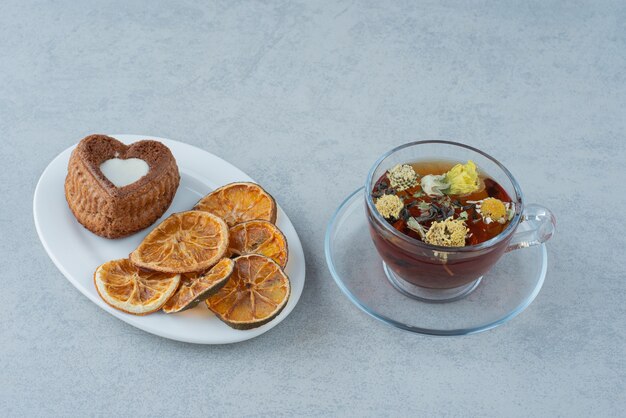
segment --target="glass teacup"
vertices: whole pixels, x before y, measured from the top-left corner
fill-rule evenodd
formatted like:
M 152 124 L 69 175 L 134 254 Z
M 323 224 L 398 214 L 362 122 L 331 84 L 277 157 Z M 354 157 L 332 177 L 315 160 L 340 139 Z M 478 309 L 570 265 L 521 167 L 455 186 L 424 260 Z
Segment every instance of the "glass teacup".
M 505 252 L 540 244 L 550 239 L 555 230 L 556 221 L 551 211 L 540 205 L 525 203 L 519 184 L 508 170 L 494 158 L 475 148 L 455 142 L 430 140 L 408 143 L 395 148 L 381 156 L 369 171 L 365 187 L 366 210 L 372 239 L 383 261 L 384 269 L 388 279 L 399 291 L 417 299 L 436 302 L 456 300 L 468 294 L 478 286 L 483 275 L 491 269 Z M 391 226 L 377 211 L 371 194 L 374 184 L 387 170 L 398 164 L 414 163 L 433 160 L 448 160 L 456 162 L 474 161 L 480 171 L 499 183 L 511 198 L 515 214 L 506 228 L 498 235 L 479 244 L 462 247 L 441 247 L 428 244 L 403 234 Z

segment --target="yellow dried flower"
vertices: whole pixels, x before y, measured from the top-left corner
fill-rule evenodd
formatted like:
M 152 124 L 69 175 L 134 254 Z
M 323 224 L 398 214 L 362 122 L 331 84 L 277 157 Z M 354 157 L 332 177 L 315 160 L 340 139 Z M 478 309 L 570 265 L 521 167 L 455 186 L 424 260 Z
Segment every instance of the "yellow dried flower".
M 448 190 L 446 190 L 446 194 L 450 195 L 465 194 L 469 194 L 479 189 L 479 181 L 476 166 L 470 159 L 466 164 L 458 164 L 456 165 L 446 173 L 446 180 L 450 185 Z
M 390 184 L 394 189 L 398 191 L 402 191 L 411 187 L 415 186 L 417 183 L 417 174 L 414 170 L 413 167 L 407 164 L 399 164 L 394 167 L 388 171 L 387 176 L 390 182 Z
M 433 222 L 426 235 L 425 240 L 426 243 L 434 245 L 450 247 L 461 247 L 465 246 L 465 242 L 466 236 L 469 230 L 462 220 L 455 220 L 451 217 L 445 220 Z
M 480 206 L 480 212 L 484 218 L 490 218 L 494 221 L 499 221 L 505 218 L 507 214 L 505 204 L 498 199 L 489 197 L 483 200 Z
M 398 219 L 400 215 L 401 210 L 403 209 L 404 205 L 402 201 L 398 196 L 394 195 L 384 195 L 379 198 L 375 201 L 375 206 L 378 211 L 384 218 L 389 219 Z

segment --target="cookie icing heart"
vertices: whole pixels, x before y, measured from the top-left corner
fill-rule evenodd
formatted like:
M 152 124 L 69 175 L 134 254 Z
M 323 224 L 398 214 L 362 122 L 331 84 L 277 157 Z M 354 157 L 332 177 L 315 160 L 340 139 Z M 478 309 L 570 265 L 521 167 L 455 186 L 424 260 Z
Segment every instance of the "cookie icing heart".
M 99 168 L 106 178 L 117 187 L 123 187 L 133 183 L 139 180 L 149 172 L 149 165 L 144 160 L 137 158 L 122 159 L 118 158 L 113 158 L 105 161 L 100 164 Z
M 160 142 L 152 140 L 144 140 L 126 145 L 114 138 L 103 135 L 92 135 L 81 140 L 71 155 L 65 185 L 65 195 L 72 213 L 80 223 L 95 234 L 109 238 L 117 238 L 132 234 L 151 225 L 167 210 L 173 200 L 180 178 L 175 159 L 168 148 Z

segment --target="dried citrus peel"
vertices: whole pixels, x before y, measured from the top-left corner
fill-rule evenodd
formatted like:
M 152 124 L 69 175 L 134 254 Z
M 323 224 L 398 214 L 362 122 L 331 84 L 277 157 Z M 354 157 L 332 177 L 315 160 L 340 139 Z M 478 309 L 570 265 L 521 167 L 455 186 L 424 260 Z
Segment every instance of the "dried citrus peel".
M 177 274 L 170 274 L 140 270 L 127 259 L 108 261 L 97 268 L 94 274 L 94 281 L 97 292 L 104 301 L 114 308 L 131 314 L 140 315 L 148 314 L 160 309 L 176 291 L 180 282 L 181 276 Z
M 260 220 L 254 220 L 234 225 L 229 231 L 230 238 L 228 252 L 228 256 L 238 256 L 250 254 L 256 254 L 263 255 L 272 259 L 276 262 L 284 269 L 288 259 L 288 248 L 286 239 L 278 227 L 269 222 Z
M 163 307 L 164 313 L 171 313 L 180 312 L 195 307 L 198 303 L 203 301 L 216 292 L 229 280 L 234 268 L 234 261 L 227 258 L 223 258 L 206 273 L 187 273 L 182 275 L 181 280 L 181 284 L 176 292 L 166 303 Z
M 258 184 L 246 182 L 232 183 L 219 188 L 202 198 L 193 209 L 212 213 L 222 218 L 227 224 L 230 227 L 242 222 L 253 220 L 265 220 L 272 223 L 276 223 L 277 209 L 275 201 L 272 196 L 268 193 Z
M 223 257 L 227 249 L 229 237 L 228 228 L 222 219 L 208 212 L 196 211 L 188 211 L 171 215 L 146 236 L 138 248 L 130 254 L 130 258 L 133 263 L 140 267 L 152 270 L 173 273 L 183 273 L 203 271 L 214 265 L 217 261 Z
M 289 298 L 291 289 L 289 279 L 278 264 L 267 257 L 254 254 L 239 257 L 235 259 L 235 269 L 229 281 L 215 294 L 206 300 L 207 307 L 220 319 L 228 325 L 237 329 L 249 329 L 258 327 L 270 321 L 278 315 L 286 305 Z

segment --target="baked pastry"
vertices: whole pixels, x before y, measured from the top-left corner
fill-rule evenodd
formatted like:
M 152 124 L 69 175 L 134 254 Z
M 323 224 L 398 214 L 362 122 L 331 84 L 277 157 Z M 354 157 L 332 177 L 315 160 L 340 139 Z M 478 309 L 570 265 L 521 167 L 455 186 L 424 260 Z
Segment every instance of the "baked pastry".
M 118 238 L 130 235 L 151 225 L 160 218 L 170 205 L 178 188 L 180 177 L 175 158 L 167 147 L 161 143 L 153 140 L 142 140 L 127 146 L 114 138 L 103 135 L 91 135 L 81 140 L 71 155 L 65 185 L 65 195 L 70 208 L 76 218 L 82 225 L 95 234 L 108 238 Z

